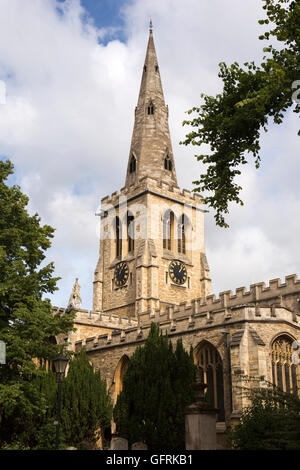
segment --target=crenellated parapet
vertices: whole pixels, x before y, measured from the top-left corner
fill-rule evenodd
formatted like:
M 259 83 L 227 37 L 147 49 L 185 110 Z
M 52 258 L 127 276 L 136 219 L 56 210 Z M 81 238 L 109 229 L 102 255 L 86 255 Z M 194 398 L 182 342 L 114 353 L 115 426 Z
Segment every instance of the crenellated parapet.
M 131 317 L 122 316 L 100 312 L 91 311 L 84 309 L 76 309 L 76 317 L 74 323 L 76 328 L 76 324 L 82 324 L 92 326 L 96 326 L 100 328 L 117 329 L 125 329 L 134 327 L 138 325 L 138 320 Z M 53 307 L 53 312 L 54 314 L 59 312 L 64 314 L 68 314 L 68 309 Z
M 170 182 L 166 182 L 147 176 L 145 176 L 136 183 L 123 188 L 119 192 L 117 191 L 111 194 L 111 196 L 107 196 L 101 199 L 101 204 L 104 211 L 114 208 L 131 200 L 137 198 L 145 193 L 157 194 L 160 197 L 164 197 L 177 202 L 195 207 L 203 211 L 201 207 L 203 203 L 203 199 L 202 196 L 187 189 L 180 190 L 180 188 Z
M 207 312 L 211 315 L 220 311 L 225 311 L 226 319 L 230 318 L 231 310 L 236 309 L 241 306 L 247 305 L 261 308 L 265 307 L 278 308 L 284 308 L 295 312 L 300 312 L 300 281 L 295 274 L 284 277 L 286 282 L 282 282 L 279 278 L 270 280 L 268 286 L 263 282 L 250 285 L 250 288 L 242 287 L 236 288 L 234 295 L 231 290 L 219 293 L 218 298 L 214 293 L 202 298 L 194 299 L 189 303 L 183 302 L 178 305 L 166 306 L 164 311 L 161 310 L 157 315 L 167 317 L 171 315 L 179 319 L 181 316 L 202 314 Z M 145 312 L 140 315 L 141 323 L 146 324 L 154 318 L 152 314 Z M 257 311 L 256 316 L 261 314 Z
M 75 349 L 78 350 L 83 347 L 87 350 L 104 349 L 110 347 L 119 346 L 123 343 L 130 344 L 142 342 L 146 339 L 152 322 L 158 323 L 162 331 L 167 331 L 169 335 L 219 327 L 223 328 L 227 326 L 244 322 L 264 322 L 281 321 L 300 328 L 300 282 L 296 275 L 286 276 L 284 283 L 279 279 L 271 280 L 267 287 L 263 282 L 251 285 L 249 291 L 245 287 L 236 289 L 234 296 L 231 291 L 221 292 L 218 298 L 213 294 L 203 299 L 195 299 L 191 303 L 183 302 L 178 305 L 167 305 L 163 311 L 158 309 L 154 312 L 146 312 L 139 315 L 140 323 L 126 328 L 122 325 L 106 334 L 97 335 L 75 343 Z M 288 307 L 289 301 L 298 304 L 298 309 L 292 309 Z
M 175 311 L 173 315 L 161 315 L 152 317 L 151 320 L 159 324 L 160 328 L 163 332 L 168 332 L 168 335 L 184 333 L 195 331 L 201 329 L 206 329 L 218 327 L 222 327 L 246 321 L 271 321 L 275 319 L 292 324 L 298 324 L 298 319 L 293 318 L 292 312 L 284 308 L 261 308 L 259 318 L 254 307 L 241 306 L 232 310 L 232 314 L 229 318 L 225 311 L 220 311 L 212 313 L 208 312 L 196 314 L 193 313 L 190 307 L 185 310 L 185 317 L 176 315 Z M 142 342 L 147 338 L 150 328 L 150 323 L 144 325 L 132 328 L 114 330 L 108 333 L 93 336 L 84 340 L 75 341 L 75 350 L 77 351 L 84 347 L 88 351 L 98 349 L 104 349 L 108 347 L 115 347 L 119 346 L 123 343 L 130 344 Z

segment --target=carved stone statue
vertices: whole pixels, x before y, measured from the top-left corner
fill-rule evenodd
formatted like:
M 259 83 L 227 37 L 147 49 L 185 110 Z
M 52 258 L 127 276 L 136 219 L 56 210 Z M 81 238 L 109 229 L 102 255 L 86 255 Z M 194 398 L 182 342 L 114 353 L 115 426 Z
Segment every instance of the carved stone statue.
M 82 308 L 81 307 L 82 301 L 80 295 L 80 286 L 78 282 L 78 278 L 76 278 L 69 301 L 68 305 L 67 310 L 78 309 Z

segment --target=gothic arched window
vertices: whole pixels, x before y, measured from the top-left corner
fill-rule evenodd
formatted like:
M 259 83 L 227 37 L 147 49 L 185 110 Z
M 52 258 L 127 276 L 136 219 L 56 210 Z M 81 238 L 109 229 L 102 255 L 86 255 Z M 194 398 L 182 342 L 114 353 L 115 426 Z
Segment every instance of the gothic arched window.
M 132 155 L 130 161 L 129 171 L 130 173 L 134 173 L 136 170 L 136 159 L 134 155 Z
M 167 155 L 164 160 L 164 168 L 169 171 L 172 171 L 172 161 L 168 155 Z
M 187 218 L 184 214 L 180 217 L 178 225 L 177 226 L 178 249 L 178 253 L 186 254 L 186 232 L 187 222 Z
M 119 217 L 116 217 L 115 220 L 115 239 L 116 253 L 116 257 L 121 257 L 122 255 L 122 226 Z
M 129 212 L 127 212 L 127 230 L 128 248 L 128 252 L 134 252 L 134 245 L 135 233 L 135 229 L 134 216 Z
M 220 421 L 225 421 L 224 395 L 223 366 L 221 357 L 218 351 L 213 345 L 206 341 L 203 341 L 195 351 L 196 361 L 197 364 L 201 382 L 207 385 L 207 397 L 210 404 L 219 409 L 217 420 Z
M 147 111 L 148 111 L 148 115 L 153 115 L 154 113 L 154 106 L 151 100 L 150 103 L 149 103 Z
M 272 375 L 273 383 L 279 388 L 284 391 L 297 393 L 297 372 L 296 365 L 292 361 L 292 356 L 293 352 L 292 347 L 293 339 L 287 335 L 281 335 L 274 340 L 272 344 L 271 354 L 272 366 Z
M 163 220 L 163 248 L 165 249 L 172 250 L 173 248 L 174 227 L 174 214 L 172 211 L 168 210 L 164 215 Z

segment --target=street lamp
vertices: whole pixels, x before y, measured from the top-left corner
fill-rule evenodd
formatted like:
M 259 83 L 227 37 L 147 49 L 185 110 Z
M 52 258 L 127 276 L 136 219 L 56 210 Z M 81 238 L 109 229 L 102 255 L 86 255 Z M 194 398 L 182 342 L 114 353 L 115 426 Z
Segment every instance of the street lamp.
M 57 383 L 58 383 L 57 415 L 57 421 L 53 422 L 56 426 L 56 450 L 58 450 L 59 446 L 59 430 L 61 417 L 60 417 L 61 395 L 61 385 L 63 377 L 64 377 L 66 368 L 69 361 L 68 359 L 63 356 L 62 349 L 61 350 L 59 356 L 53 361 L 55 369 Z

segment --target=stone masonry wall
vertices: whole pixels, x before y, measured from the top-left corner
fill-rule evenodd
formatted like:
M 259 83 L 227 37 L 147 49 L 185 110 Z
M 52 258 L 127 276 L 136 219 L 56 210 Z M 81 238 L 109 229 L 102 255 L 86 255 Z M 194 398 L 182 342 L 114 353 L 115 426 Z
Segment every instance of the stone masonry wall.
M 272 382 L 270 355 L 271 344 L 277 335 L 288 334 L 292 338 L 300 340 L 299 307 L 300 283 L 296 275 L 286 276 L 284 284 L 278 279 L 270 281 L 268 287 L 263 283 L 251 285 L 249 290 L 239 287 L 234 295 L 230 291 L 221 293 L 217 299 L 213 294 L 203 299 L 195 299 L 190 304 L 185 302 L 178 306 L 166 306 L 166 310 L 141 314 L 138 320 L 115 317 L 115 323 L 110 322 L 109 332 L 104 330 L 108 323 L 102 319 L 102 326 L 97 333 L 74 342 L 73 347 L 78 351 L 84 346 L 94 366 L 101 370 L 102 376 L 106 378 L 110 392 L 114 393 L 115 376 L 118 365 L 124 356 L 130 358 L 138 345 L 144 343 L 148 335 L 152 320 L 159 324 L 162 331 L 167 331 L 170 340 L 175 344 L 178 338 L 182 339 L 184 346 L 188 351 L 191 345 L 196 351 L 202 341 L 208 341 L 217 349 L 223 362 L 226 421 L 230 422 L 231 412 L 238 413 L 247 403 L 237 391 L 237 387 L 245 385 L 243 375 L 255 376 Z M 227 335 L 229 334 L 230 364 L 228 360 Z

